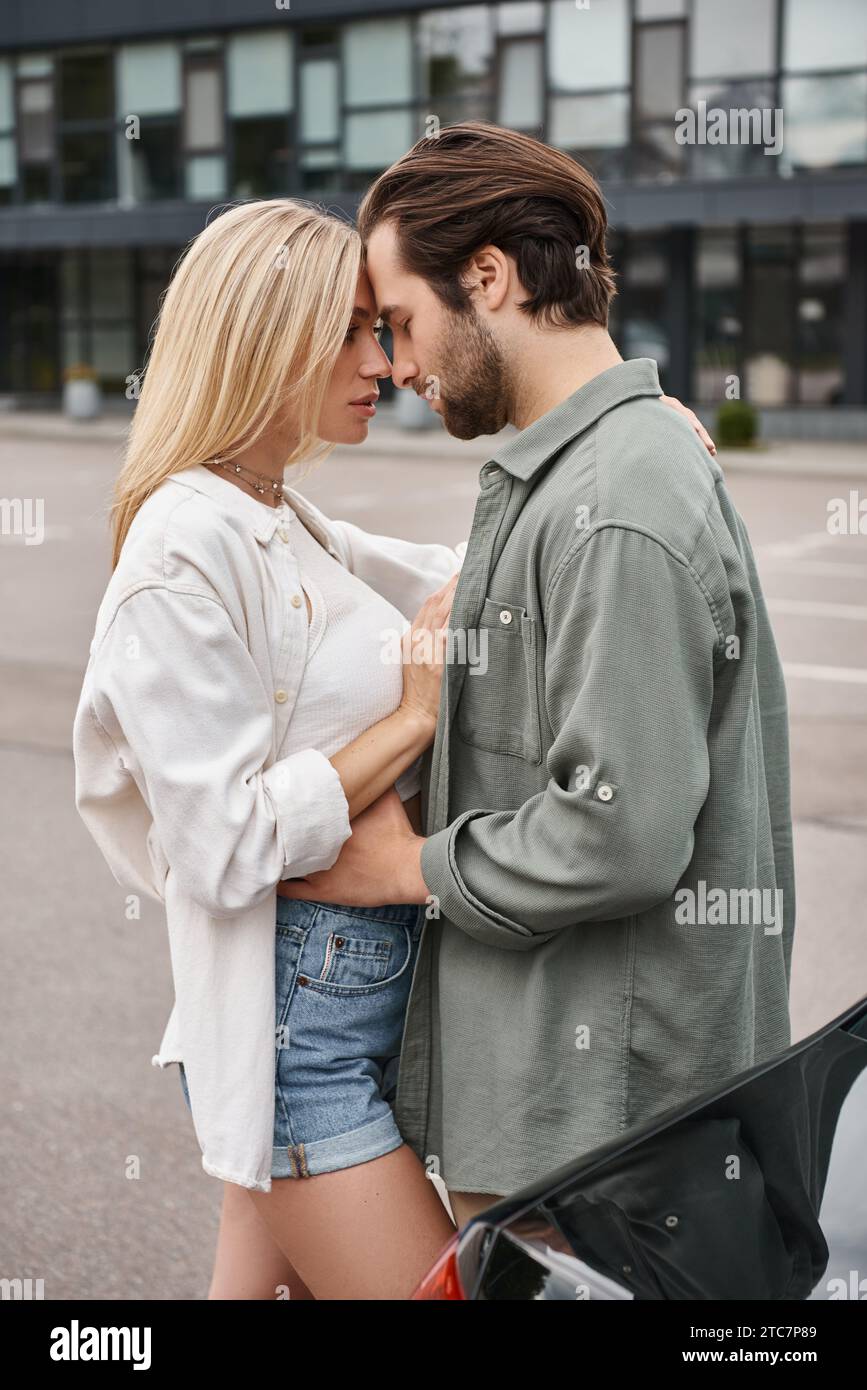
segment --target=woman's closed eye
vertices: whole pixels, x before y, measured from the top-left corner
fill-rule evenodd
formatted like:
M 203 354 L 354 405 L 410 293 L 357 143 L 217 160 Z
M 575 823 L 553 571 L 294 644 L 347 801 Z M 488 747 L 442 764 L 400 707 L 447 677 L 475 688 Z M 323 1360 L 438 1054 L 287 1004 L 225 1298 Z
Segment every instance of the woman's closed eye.
M 370 328 L 371 333 L 376 342 L 380 342 L 384 326 L 382 320 L 377 320 Z M 345 343 L 350 344 L 355 341 L 355 336 L 361 325 L 353 322 L 348 330 L 345 337 Z

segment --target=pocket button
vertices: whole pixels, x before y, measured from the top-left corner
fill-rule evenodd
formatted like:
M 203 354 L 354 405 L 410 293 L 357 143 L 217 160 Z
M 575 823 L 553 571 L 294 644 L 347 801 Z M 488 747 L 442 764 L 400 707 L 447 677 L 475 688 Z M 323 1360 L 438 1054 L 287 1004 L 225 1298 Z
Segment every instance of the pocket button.
M 505 626 L 512 622 L 512 613 L 508 610 L 501 610 L 499 616 L 501 621 Z

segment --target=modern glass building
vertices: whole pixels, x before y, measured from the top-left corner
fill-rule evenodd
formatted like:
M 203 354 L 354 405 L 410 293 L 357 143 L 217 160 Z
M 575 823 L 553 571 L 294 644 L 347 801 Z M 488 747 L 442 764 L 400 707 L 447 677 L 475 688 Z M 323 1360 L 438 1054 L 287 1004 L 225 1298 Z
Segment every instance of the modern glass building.
M 84 362 L 96 368 L 105 388 L 120 392 L 143 362 L 158 301 L 179 252 L 216 204 L 237 199 L 291 193 L 351 211 L 369 180 L 418 138 L 454 120 L 478 116 L 539 135 L 587 164 L 601 180 L 608 200 L 619 286 L 611 327 L 625 356 L 654 356 L 667 389 L 694 404 L 716 405 L 732 375 L 778 433 L 867 435 L 867 0 L 513 0 L 484 4 L 363 0 L 110 0 L 71 5 L 65 0 L 9 1 L 0 8 L 0 393 L 23 403 L 57 396 L 65 368 Z M 695 114 L 690 141 L 684 139 L 686 109 Z

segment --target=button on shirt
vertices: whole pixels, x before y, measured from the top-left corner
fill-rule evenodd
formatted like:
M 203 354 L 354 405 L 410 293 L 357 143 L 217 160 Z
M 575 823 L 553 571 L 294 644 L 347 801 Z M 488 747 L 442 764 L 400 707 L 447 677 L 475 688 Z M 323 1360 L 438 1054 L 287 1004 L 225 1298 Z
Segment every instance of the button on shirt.
M 640 358 L 610 367 L 506 444 L 482 470 L 472 530 L 449 624 L 479 637 L 474 661 L 447 664 L 436 741 L 421 763 L 426 834 L 420 867 L 431 894 L 405 1028 L 394 1112 L 401 1132 L 423 1161 L 434 1160 L 449 1189 L 505 1194 L 789 1046 L 788 993 L 794 913 L 786 692 L 747 533 L 718 468 L 685 420 L 662 404 L 655 363 Z M 727 911 L 703 911 L 712 889 Z
M 189 1080 L 192 1115 L 206 1173 L 244 1186 L 270 1191 L 276 1046 L 274 952 L 277 881 L 331 867 L 350 832 L 348 805 L 339 776 L 320 748 L 291 744 L 292 720 L 306 668 L 309 632 L 300 565 L 288 540 L 287 511 L 269 507 L 198 463 L 165 479 L 138 509 L 101 603 L 73 730 L 77 808 L 123 889 L 153 897 L 165 906 L 175 998 L 154 1065 L 183 1061 Z M 409 619 L 461 564 L 464 546 L 423 545 L 368 533 L 349 522 L 330 520 L 292 489 L 285 489 L 297 525 L 304 525 L 351 580 L 388 601 L 381 613 Z

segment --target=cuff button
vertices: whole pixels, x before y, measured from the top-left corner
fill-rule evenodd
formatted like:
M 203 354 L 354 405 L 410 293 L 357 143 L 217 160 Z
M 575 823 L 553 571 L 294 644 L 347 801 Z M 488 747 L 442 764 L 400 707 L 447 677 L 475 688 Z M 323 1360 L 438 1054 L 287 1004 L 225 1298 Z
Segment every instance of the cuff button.
M 604 802 L 610 802 L 614 796 L 613 788 L 607 784 L 600 784 L 596 790 L 596 795 L 598 799 Z

